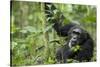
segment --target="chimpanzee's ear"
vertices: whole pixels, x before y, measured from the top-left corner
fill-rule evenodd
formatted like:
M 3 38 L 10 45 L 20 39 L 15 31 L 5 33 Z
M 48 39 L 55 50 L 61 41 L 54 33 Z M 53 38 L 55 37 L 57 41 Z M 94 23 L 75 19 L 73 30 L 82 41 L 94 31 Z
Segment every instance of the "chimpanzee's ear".
M 85 39 L 87 39 L 89 35 L 87 32 L 88 31 L 82 30 L 82 32 L 81 37 Z
M 72 30 L 71 28 L 68 32 L 68 36 L 70 36 L 72 32 Z

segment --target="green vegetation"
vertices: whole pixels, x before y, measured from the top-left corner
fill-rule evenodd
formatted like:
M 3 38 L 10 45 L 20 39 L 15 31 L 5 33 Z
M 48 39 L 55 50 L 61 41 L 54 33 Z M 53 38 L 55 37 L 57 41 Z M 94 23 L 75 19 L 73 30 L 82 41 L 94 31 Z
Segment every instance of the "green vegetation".
M 64 40 L 65 41 L 63 37 L 59 37 L 56 33 L 52 27 L 52 24 L 49 23 L 45 21 L 46 19 L 44 11 L 44 3 L 36 2 L 29 2 L 13 1 L 12 4 L 12 8 L 10 18 L 11 16 L 11 26 L 10 24 L 11 29 L 10 33 L 11 37 L 11 65 L 17 66 L 18 65 L 29 65 L 46 64 L 54 64 L 56 63 L 55 54 L 56 49 L 60 46 L 64 44 Z M 95 47 L 94 54 L 92 61 L 96 61 L 96 7 L 92 5 L 83 5 L 65 4 L 56 4 L 58 3 L 54 4 L 57 8 L 57 9 L 61 11 L 66 18 L 65 20 L 64 18 L 64 24 L 71 22 L 76 22 L 82 26 L 82 27 L 88 31 L 94 40 L 95 44 L 94 43 Z M 71 62 L 76 62 L 78 61 L 71 60 Z M 60 43 L 57 43 L 58 42 Z

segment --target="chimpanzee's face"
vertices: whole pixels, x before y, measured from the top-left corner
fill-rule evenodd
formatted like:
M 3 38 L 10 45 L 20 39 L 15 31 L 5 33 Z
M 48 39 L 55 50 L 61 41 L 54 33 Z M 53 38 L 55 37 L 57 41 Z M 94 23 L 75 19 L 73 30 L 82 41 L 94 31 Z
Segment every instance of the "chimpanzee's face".
M 70 39 L 69 40 L 69 47 L 71 47 L 77 44 L 79 44 L 80 40 L 80 39 L 82 36 L 81 37 L 82 31 L 80 28 L 76 28 L 72 30 L 69 35 Z

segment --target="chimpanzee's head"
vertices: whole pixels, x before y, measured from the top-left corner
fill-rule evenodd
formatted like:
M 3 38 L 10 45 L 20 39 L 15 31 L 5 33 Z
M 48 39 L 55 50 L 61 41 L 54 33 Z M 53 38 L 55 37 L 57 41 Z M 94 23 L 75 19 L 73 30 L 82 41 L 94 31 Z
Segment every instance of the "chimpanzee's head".
M 69 47 L 76 46 L 74 45 L 79 45 L 86 37 L 86 35 L 84 31 L 82 30 L 84 29 L 79 28 L 75 27 L 77 28 L 72 28 L 70 32 L 69 33 L 69 44 L 68 42 Z

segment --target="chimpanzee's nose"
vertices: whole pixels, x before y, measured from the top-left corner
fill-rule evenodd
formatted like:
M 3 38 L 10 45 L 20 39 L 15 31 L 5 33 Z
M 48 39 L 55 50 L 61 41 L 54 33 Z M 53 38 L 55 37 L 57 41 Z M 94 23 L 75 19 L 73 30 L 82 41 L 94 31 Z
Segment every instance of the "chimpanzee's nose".
M 77 38 L 76 37 L 71 40 L 76 41 L 77 41 Z
M 72 38 L 75 39 L 77 38 Z

